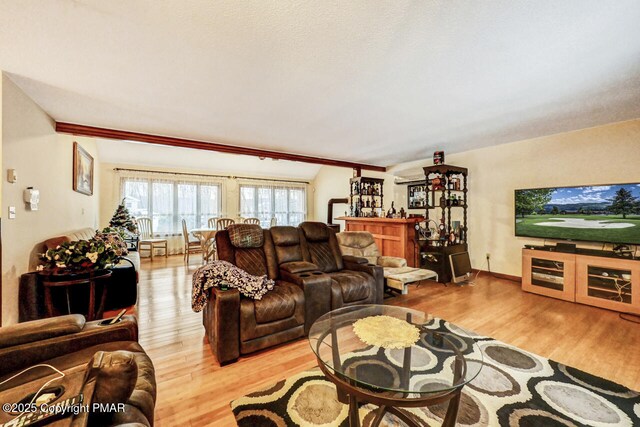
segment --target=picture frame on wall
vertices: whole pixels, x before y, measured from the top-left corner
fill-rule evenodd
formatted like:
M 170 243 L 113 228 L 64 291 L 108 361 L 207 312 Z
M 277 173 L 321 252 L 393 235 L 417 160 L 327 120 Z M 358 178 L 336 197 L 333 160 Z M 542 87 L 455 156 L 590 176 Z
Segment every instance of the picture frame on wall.
M 408 209 L 425 209 L 427 206 L 427 188 L 425 184 L 411 184 L 407 186 L 408 202 Z
M 93 193 L 94 169 L 94 158 L 76 142 L 74 142 L 73 161 L 73 190 L 80 193 L 91 196 Z

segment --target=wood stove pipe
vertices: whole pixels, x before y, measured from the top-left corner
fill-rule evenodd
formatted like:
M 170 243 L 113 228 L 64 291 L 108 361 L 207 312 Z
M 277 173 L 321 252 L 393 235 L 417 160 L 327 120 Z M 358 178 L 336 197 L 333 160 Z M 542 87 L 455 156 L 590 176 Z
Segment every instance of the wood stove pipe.
M 331 198 L 328 203 L 327 220 L 327 224 L 329 225 L 333 225 L 332 220 L 333 222 L 333 205 L 336 204 L 346 204 L 350 201 L 349 200 L 348 198 Z

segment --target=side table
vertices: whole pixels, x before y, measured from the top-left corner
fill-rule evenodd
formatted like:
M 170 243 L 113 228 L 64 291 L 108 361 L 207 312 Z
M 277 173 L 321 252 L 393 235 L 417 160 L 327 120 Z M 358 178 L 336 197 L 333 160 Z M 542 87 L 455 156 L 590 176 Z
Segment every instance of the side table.
M 90 321 L 101 318 L 103 314 L 107 291 L 106 286 L 102 287 L 99 306 L 96 311 L 96 281 L 105 279 L 113 275 L 110 270 L 96 272 L 92 271 L 85 275 L 44 275 L 43 283 L 44 287 L 45 304 L 48 316 L 53 317 L 56 312 L 52 299 L 51 288 L 65 288 L 68 315 L 71 314 L 70 291 L 71 287 L 85 284 L 89 286 L 89 295 L 88 308 L 86 316 L 87 320 Z M 54 277 L 62 280 L 53 280 Z

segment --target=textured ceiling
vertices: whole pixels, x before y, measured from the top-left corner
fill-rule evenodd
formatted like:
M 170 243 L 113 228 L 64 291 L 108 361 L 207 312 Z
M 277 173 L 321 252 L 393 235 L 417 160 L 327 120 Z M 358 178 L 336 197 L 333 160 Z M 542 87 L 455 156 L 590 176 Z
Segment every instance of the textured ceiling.
M 640 4 L 637 0 L 489 1 L 274 1 L 164 1 L 8 0 L 0 2 L 0 67 L 57 121 L 206 140 L 382 165 L 428 157 L 435 148 L 454 152 L 640 117 Z

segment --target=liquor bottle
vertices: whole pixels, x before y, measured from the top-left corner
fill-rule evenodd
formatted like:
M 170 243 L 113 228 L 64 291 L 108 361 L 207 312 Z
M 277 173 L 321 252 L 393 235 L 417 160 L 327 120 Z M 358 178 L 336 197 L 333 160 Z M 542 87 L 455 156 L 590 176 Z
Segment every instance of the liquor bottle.
M 387 218 L 394 218 L 396 214 L 396 210 L 394 206 L 394 201 L 392 201 L 391 206 L 387 214 Z

